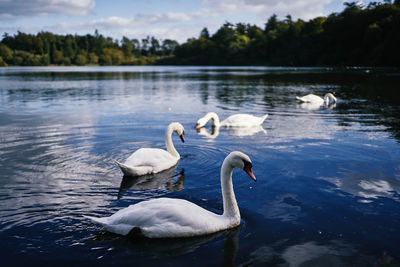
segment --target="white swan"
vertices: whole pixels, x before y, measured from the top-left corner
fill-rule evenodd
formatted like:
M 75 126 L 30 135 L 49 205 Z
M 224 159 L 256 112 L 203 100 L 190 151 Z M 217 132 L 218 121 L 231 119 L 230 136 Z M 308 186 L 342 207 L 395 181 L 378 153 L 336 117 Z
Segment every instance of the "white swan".
M 181 199 L 161 198 L 140 202 L 123 209 L 108 217 L 98 218 L 85 216 L 94 222 L 100 224 L 107 230 L 117 234 L 126 235 L 133 230 L 139 232 L 143 235 L 150 238 L 164 238 L 187 237 L 210 234 L 216 232 L 240 225 L 240 214 L 233 189 L 232 178 L 233 169 L 236 167 L 242 169 L 256 182 L 256 178 L 251 170 L 252 166 L 250 158 L 242 152 L 235 151 L 230 153 L 225 159 L 221 168 L 221 183 L 223 203 L 223 214 L 219 215 L 202 208 L 191 202 Z
M 261 117 L 257 117 L 252 115 L 246 114 L 238 114 L 232 115 L 220 122 L 218 115 L 214 112 L 209 112 L 203 117 L 198 120 L 196 125 L 196 129 L 198 129 L 204 126 L 211 118 L 212 122 L 212 126 L 215 127 L 252 127 L 256 126 L 261 125 L 268 116 L 268 114 L 265 115 Z
M 326 104 L 330 104 L 331 100 L 333 102 L 331 103 L 336 103 L 337 101 L 336 97 L 331 93 L 326 93 L 328 94 L 325 94 L 324 98 L 322 98 L 318 96 L 313 94 L 309 94 L 305 96 L 301 97 L 296 96 L 296 99 L 306 103 L 310 103 L 322 105 L 325 103 Z
M 174 122 L 169 125 L 165 133 L 165 140 L 167 151 L 162 149 L 154 148 L 141 148 L 136 151 L 130 156 L 126 160 L 123 164 L 117 161 L 115 161 L 125 175 L 137 176 L 157 173 L 170 168 L 177 164 L 180 158 L 179 154 L 175 148 L 172 142 L 172 133 L 174 132 L 178 134 L 184 143 L 184 127 L 180 123 Z

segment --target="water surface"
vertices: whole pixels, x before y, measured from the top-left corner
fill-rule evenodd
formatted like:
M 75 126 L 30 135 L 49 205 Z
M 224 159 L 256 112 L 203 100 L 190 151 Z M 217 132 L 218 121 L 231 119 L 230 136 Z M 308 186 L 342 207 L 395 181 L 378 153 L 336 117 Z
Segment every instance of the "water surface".
M 71 265 L 105 265 L 114 264 L 147 266 L 151 264 L 174 265 L 254 265 L 299 266 L 303 264 L 318 266 L 372 266 L 386 264 L 395 266 L 400 263 L 399 234 L 400 216 L 400 111 L 399 72 L 385 69 L 266 68 L 259 67 L 19 67 L 0 69 L 0 248 L 0 255 L 5 266 L 30 264 Z M 108 233 L 82 216 L 108 216 L 120 209 L 140 201 L 163 196 L 186 199 L 217 213 L 223 213 L 218 171 L 225 156 L 234 150 L 239 150 L 249 155 L 253 162 L 253 170 L 258 180 L 255 184 L 243 171 L 235 170 L 233 179 L 235 191 L 242 217 L 241 227 L 204 237 L 172 240 L 138 240 Z M 135 150 L 142 147 L 164 147 L 164 133 L 168 123 L 178 121 L 184 125 L 186 142 L 182 144 L 177 136 L 173 136 L 173 141 L 182 158 L 176 168 L 159 175 L 138 178 L 124 177 L 113 161 L 123 161 Z M 235 113 L 250 113 L 258 116 L 269 114 L 261 129 L 242 131 L 227 129 L 213 130 L 209 125 L 198 134 L 194 128 L 197 119 L 213 110 L 223 119 Z M 334 92 L 339 102 L 334 106 L 318 107 L 296 103 L 295 96 L 311 93 L 323 96 L 327 92 Z

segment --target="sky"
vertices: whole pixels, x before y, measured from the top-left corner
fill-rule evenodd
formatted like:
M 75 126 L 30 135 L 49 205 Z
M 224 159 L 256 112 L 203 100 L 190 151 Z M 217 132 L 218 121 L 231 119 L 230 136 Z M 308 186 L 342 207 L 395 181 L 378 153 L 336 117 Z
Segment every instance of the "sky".
M 0 36 L 6 33 L 13 35 L 19 31 L 35 34 L 41 31 L 47 31 L 57 34 L 76 34 L 81 35 L 94 34 L 96 28 L 100 34 L 120 40 L 125 36 L 131 39 L 141 39 L 151 36 L 161 40 L 172 39 L 182 43 L 189 38 L 197 38 L 204 27 L 212 34 L 226 22 L 235 23 L 246 23 L 254 24 L 262 28 L 272 14 L 276 14 L 280 20 L 290 14 L 295 21 L 299 18 L 307 21 L 318 16 L 326 16 L 334 12 L 342 12 L 344 5 L 342 0 L 226 0 L 97 0 L 0 0 Z M 371 1 L 362 0 L 366 5 Z

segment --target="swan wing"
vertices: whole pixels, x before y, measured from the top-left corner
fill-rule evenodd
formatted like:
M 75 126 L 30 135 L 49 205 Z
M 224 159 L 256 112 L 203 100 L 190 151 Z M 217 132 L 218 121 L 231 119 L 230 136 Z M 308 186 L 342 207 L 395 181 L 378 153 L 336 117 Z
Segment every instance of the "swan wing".
M 301 97 L 296 96 L 296 100 L 297 99 L 303 102 L 310 103 L 322 103 L 325 101 L 322 98 L 316 95 L 312 94 L 308 94 L 308 95 Z
M 179 157 L 175 157 L 171 155 L 168 151 L 162 149 L 148 148 L 141 148 L 133 153 L 130 157 L 128 157 L 124 164 L 117 163 L 121 169 L 125 174 L 132 175 L 142 175 L 160 172 L 160 171 L 165 170 L 172 167 L 178 163 Z
M 257 117 L 249 114 L 236 114 L 228 117 L 228 118 L 221 122 L 221 126 L 228 127 L 250 127 L 259 125 L 263 123 L 263 122 L 268 116 L 267 114 L 261 117 Z

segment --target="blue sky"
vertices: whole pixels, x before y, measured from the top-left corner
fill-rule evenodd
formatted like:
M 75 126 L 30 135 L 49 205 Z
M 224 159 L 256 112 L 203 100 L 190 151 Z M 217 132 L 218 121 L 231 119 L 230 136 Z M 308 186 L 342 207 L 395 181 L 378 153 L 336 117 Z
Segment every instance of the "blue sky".
M 159 39 L 174 39 L 181 43 L 192 37 L 197 37 L 203 27 L 207 27 L 212 35 L 225 22 L 237 23 L 241 22 L 255 24 L 262 27 L 272 14 L 277 14 L 281 19 L 289 13 L 294 20 L 300 18 L 306 20 L 319 16 L 325 16 L 333 12 L 338 12 L 343 10 L 343 0 L 287 0 L 283 1 L 271 0 L 139 0 L 49 0 L 0 0 L 0 34 L 7 33 L 12 35 L 19 31 L 27 33 L 36 33 L 42 31 L 48 31 L 58 34 L 93 34 L 96 29 L 105 36 L 120 39 L 125 36 L 131 39 L 135 38 L 140 39 L 150 36 L 154 36 Z M 364 0 L 365 5 L 371 1 Z

